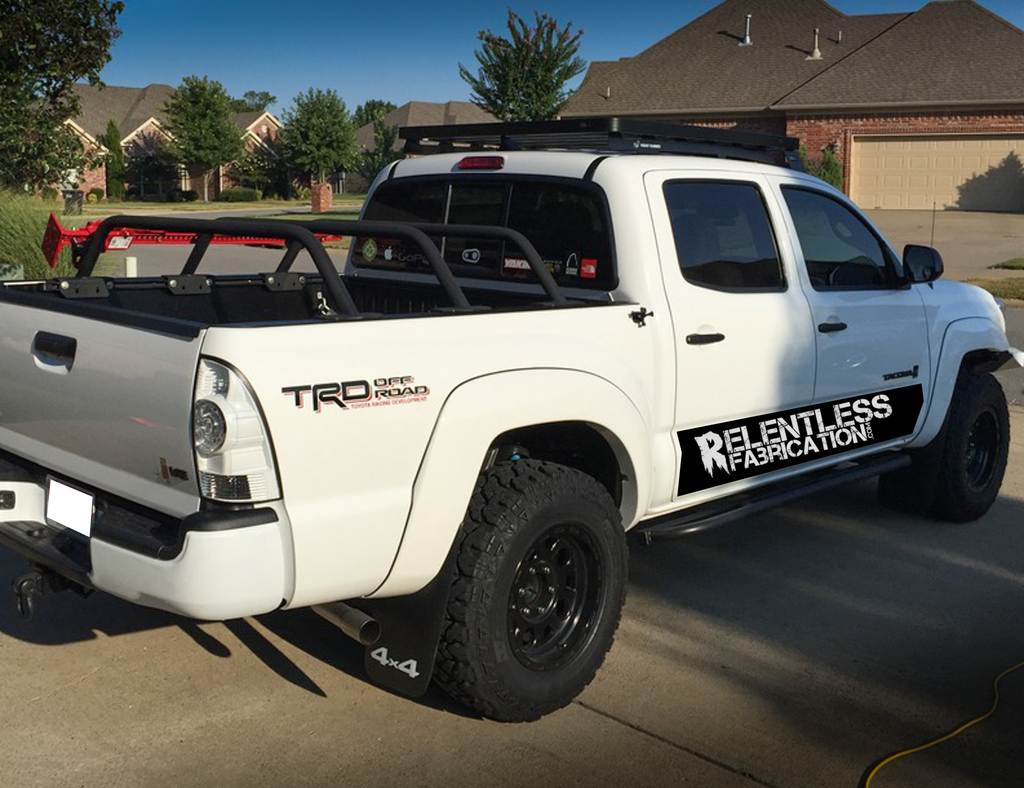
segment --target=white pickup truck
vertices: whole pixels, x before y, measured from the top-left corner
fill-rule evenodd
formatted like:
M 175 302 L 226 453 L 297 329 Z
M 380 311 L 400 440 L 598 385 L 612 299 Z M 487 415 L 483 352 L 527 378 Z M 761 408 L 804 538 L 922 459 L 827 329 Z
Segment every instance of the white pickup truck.
M 0 300 L 0 543 L 28 557 L 31 571 L 14 581 L 19 604 L 30 613 L 33 599 L 54 590 L 104 591 L 130 601 L 202 619 L 224 619 L 311 606 L 366 646 L 366 667 L 376 680 L 414 696 L 432 679 L 487 717 L 530 720 L 567 704 L 593 678 L 613 640 L 627 585 L 626 531 L 670 537 L 711 527 L 841 483 L 878 475 L 881 503 L 957 522 L 981 517 L 998 494 L 1007 459 L 1009 424 L 1004 395 L 990 372 L 1023 355 L 1008 346 L 999 304 L 980 288 L 942 281 L 940 256 L 930 248 L 907 246 L 901 259 L 846 196 L 783 163 L 795 140 L 610 119 L 404 130 L 410 149 L 449 151 L 393 163 L 375 180 L 359 222 L 274 223 L 267 221 L 109 218 L 91 240 L 72 279 L 3 283 Z M 182 272 L 158 278 L 116 279 L 91 275 L 97 256 L 121 230 L 150 226 L 198 234 Z M 217 235 L 280 237 L 287 251 L 273 272 L 210 277 L 196 270 Z M 342 276 L 311 231 L 354 236 Z M 292 270 L 305 251 L 316 270 Z

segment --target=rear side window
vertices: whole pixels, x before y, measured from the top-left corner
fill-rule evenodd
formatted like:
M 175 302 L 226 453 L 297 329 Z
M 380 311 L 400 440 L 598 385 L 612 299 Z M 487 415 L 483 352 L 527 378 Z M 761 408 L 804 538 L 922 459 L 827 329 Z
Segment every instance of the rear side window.
M 560 285 L 610 290 L 617 285 L 607 210 L 603 195 L 598 188 L 567 180 L 518 178 L 501 180 L 473 177 L 395 180 L 381 184 L 366 206 L 365 219 L 476 225 L 505 226 L 523 233 L 532 244 Z M 521 250 L 514 243 L 469 237 L 433 238 L 455 275 L 474 278 L 519 281 L 535 281 Z M 428 265 L 419 251 L 392 239 L 373 239 L 372 243 L 354 239 L 352 261 L 357 267 L 425 271 Z
M 754 184 L 682 181 L 665 183 L 664 194 L 672 225 L 678 260 L 683 277 L 692 284 L 713 289 L 745 291 L 785 290 L 785 281 L 770 221 L 759 189 Z

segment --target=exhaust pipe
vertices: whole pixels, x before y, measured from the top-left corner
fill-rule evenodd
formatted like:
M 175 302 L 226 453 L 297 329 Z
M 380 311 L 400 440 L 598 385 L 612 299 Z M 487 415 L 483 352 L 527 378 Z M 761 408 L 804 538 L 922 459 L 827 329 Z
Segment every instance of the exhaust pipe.
M 317 614 L 337 627 L 347 636 L 365 646 L 373 645 L 379 638 L 381 631 L 379 622 L 365 613 L 342 602 L 333 602 L 311 607 Z

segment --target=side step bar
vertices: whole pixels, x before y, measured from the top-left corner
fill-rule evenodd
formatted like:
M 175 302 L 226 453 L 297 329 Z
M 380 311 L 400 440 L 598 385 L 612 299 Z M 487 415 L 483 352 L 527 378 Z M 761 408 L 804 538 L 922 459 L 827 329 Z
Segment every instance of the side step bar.
M 787 480 L 733 496 L 723 501 L 713 501 L 683 511 L 654 518 L 640 524 L 635 530 L 649 543 L 655 538 L 675 538 L 707 530 L 765 511 L 781 506 L 822 491 L 903 468 L 910 464 L 911 458 L 903 453 L 890 453 L 815 472 L 792 480 Z

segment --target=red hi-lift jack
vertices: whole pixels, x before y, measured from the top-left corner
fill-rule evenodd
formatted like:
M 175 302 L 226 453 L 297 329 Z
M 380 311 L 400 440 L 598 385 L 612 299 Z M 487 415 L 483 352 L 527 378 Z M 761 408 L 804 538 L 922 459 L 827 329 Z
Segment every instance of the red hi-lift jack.
M 51 212 L 42 243 L 42 251 L 50 266 L 54 267 L 61 251 L 70 244 L 72 248 L 72 260 L 76 269 L 87 241 L 100 226 L 102 220 L 97 220 L 77 229 L 63 228 L 55 215 Z M 113 232 L 105 240 L 104 251 L 123 251 L 140 244 L 173 245 L 189 245 L 195 242 L 198 233 L 163 230 L 120 228 Z M 285 242 L 280 238 L 270 237 L 213 235 L 209 244 L 225 244 L 258 246 L 285 247 Z M 321 243 L 342 240 L 344 236 L 319 233 L 314 233 Z

